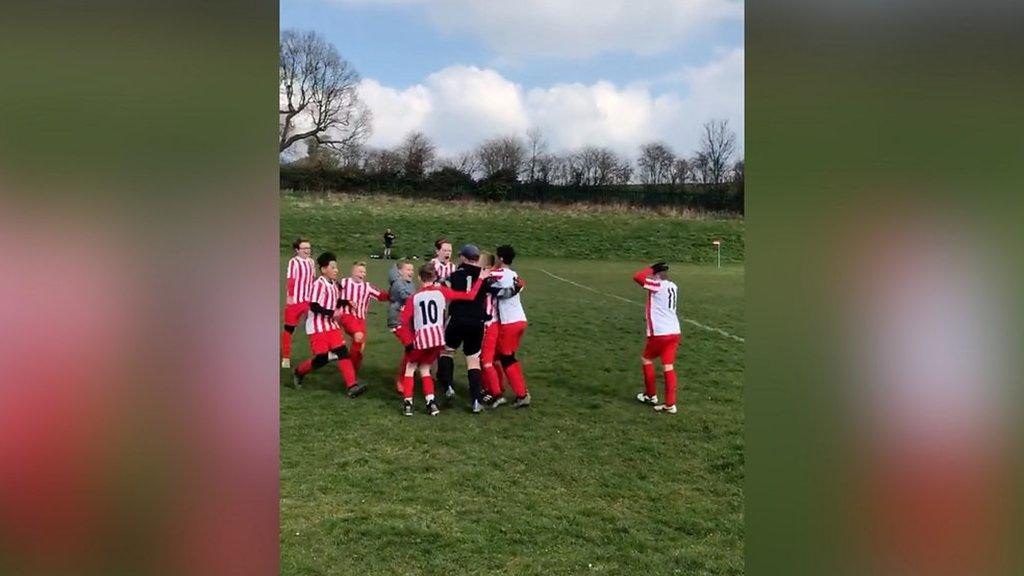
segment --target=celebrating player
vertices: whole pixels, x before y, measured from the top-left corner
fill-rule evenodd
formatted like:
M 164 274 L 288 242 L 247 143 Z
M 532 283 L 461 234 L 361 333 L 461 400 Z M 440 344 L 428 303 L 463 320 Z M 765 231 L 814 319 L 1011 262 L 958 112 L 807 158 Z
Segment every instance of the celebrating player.
M 388 302 L 388 294 L 365 281 L 366 273 L 366 262 L 353 262 L 349 278 L 339 280 L 338 285 L 342 304 L 340 315 L 340 323 L 343 330 L 352 338 L 351 359 L 356 371 L 360 370 L 366 338 L 366 318 L 368 303 L 371 298 L 381 302 Z
M 281 368 L 291 368 L 290 359 L 292 338 L 295 328 L 309 309 L 311 291 L 314 280 L 314 262 L 310 256 L 311 248 L 310 242 L 304 238 L 297 238 L 292 245 L 295 255 L 289 260 L 286 276 L 286 304 L 284 312 L 284 326 L 281 335 Z
M 337 308 L 341 306 L 338 288 L 336 282 L 338 274 L 337 259 L 333 253 L 327 251 L 319 256 L 316 261 L 320 271 L 320 275 L 313 284 L 309 309 L 306 321 L 306 331 L 310 336 L 310 344 L 314 357 L 300 364 L 294 373 L 294 386 L 300 389 L 303 378 L 310 372 L 328 363 L 328 353 L 333 352 L 338 358 L 338 366 L 346 387 L 348 396 L 353 398 L 365 391 L 365 386 L 357 382 L 354 368 L 339 325 L 335 318 Z
M 497 355 L 516 397 L 512 407 L 522 408 L 530 405 L 531 399 L 520 364 L 515 355 L 519 347 L 527 325 L 527 319 L 521 303 L 519 291 L 514 289 L 522 283 L 516 272 L 509 267 L 516 256 L 514 248 L 508 244 L 496 248 L 498 264 L 493 271 L 501 277 L 493 286 L 498 289 L 497 304 L 499 331 L 496 349 Z
M 483 253 L 480 260 L 483 269 L 491 272 L 491 277 L 496 282 L 487 292 L 485 303 L 486 318 L 480 356 L 484 383 L 487 394 L 483 397 L 482 402 L 491 408 L 496 408 L 506 403 L 502 381 L 506 378 L 500 362 L 494 362 L 495 358 L 500 331 L 500 326 L 496 304 L 497 298 L 506 298 L 520 291 L 523 286 L 522 281 L 517 277 L 513 288 L 500 288 L 496 285 L 502 274 L 502 270 L 494 270 L 495 258 L 493 254 Z
M 414 294 L 416 290 L 413 282 L 414 268 L 411 262 L 404 261 L 397 264 L 389 273 L 390 286 L 389 293 L 389 304 L 387 319 L 387 327 L 401 342 L 402 338 L 398 330 L 401 325 L 400 316 L 405 304 L 410 296 Z M 406 366 L 406 354 L 403 349 L 400 367 L 396 377 L 396 389 L 400 394 L 404 394 L 404 377 Z
M 429 368 L 437 359 L 444 347 L 445 302 L 464 300 L 473 300 L 477 296 L 483 281 L 487 276 L 486 272 L 481 273 L 468 292 L 459 292 L 442 285 L 435 285 L 436 274 L 432 265 L 428 262 L 419 269 L 421 288 L 409 297 L 401 312 L 399 333 L 407 353 L 407 362 L 403 380 L 403 414 L 411 417 L 415 372 L 420 372 L 428 413 L 433 416 L 439 413 L 434 394 L 434 383 Z
M 433 267 L 436 278 L 436 282 L 444 282 L 455 269 L 455 264 L 450 261 L 452 250 L 452 245 L 446 238 L 439 238 L 434 244 L 436 250 L 434 258 L 428 263 Z
M 659 412 L 673 414 L 677 413 L 676 400 L 677 377 L 674 368 L 675 356 L 681 333 L 677 313 L 678 288 L 668 277 L 668 265 L 664 262 L 659 262 L 634 274 L 633 280 L 648 291 L 645 311 L 646 325 L 646 344 L 641 356 L 645 390 L 637 395 L 637 400 L 643 403 L 653 405 L 655 410 Z M 663 366 L 665 385 L 665 403 L 659 404 L 657 395 L 653 362 L 653 358 L 660 358 Z
M 482 290 L 473 301 L 454 301 L 449 305 L 447 322 L 444 335 L 445 349 L 438 361 L 438 381 L 443 389 L 453 391 L 454 351 L 461 347 L 466 357 L 467 373 L 473 413 L 483 412 L 483 398 L 480 356 L 484 330 L 484 323 L 487 318 L 486 308 L 487 290 Z M 460 264 L 448 278 L 446 283 L 452 290 L 468 292 L 482 272 L 479 263 L 481 254 L 478 248 L 470 243 L 460 249 Z

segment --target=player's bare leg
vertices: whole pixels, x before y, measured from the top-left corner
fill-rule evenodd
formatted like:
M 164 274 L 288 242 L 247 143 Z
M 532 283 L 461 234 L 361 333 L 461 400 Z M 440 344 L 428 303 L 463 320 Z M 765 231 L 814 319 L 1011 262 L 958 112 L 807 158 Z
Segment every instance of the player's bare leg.
M 637 394 L 637 400 L 645 404 L 654 405 L 658 404 L 658 399 L 656 393 L 656 387 L 654 366 L 652 360 L 645 357 L 641 356 L 642 369 L 645 389 L 644 392 Z
M 663 366 L 665 381 L 665 403 L 656 405 L 654 408 L 657 412 L 674 414 L 677 413 L 676 400 L 676 390 L 677 384 L 676 375 L 673 364 L 665 364 Z

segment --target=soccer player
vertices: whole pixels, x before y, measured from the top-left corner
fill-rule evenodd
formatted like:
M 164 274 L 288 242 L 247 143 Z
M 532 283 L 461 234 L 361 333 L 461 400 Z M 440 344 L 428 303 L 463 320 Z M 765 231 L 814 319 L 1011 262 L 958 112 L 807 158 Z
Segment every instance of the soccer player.
M 646 325 L 646 344 L 641 356 L 645 390 L 637 395 L 637 400 L 645 404 L 653 405 L 656 411 L 669 414 L 677 414 L 676 399 L 677 378 L 674 369 L 674 361 L 681 334 L 677 311 L 678 287 L 668 277 L 668 265 L 664 262 L 659 262 L 635 273 L 632 279 L 648 292 L 645 311 Z M 660 405 L 657 397 L 653 362 L 653 358 L 660 358 L 663 366 L 665 385 L 665 402 Z
M 284 312 L 284 326 L 281 335 L 281 368 L 291 368 L 290 359 L 292 339 L 295 328 L 309 309 L 309 305 L 314 276 L 314 262 L 310 256 L 311 244 L 307 239 L 299 237 L 293 243 L 294 256 L 289 260 L 286 276 L 286 304 Z
M 337 281 L 342 305 L 340 309 L 340 324 L 345 333 L 352 337 L 351 358 L 354 368 L 358 372 L 361 366 L 366 337 L 366 317 L 369 300 L 372 298 L 381 302 L 388 302 L 388 294 L 365 281 L 366 273 L 366 263 L 359 261 L 353 263 L 349 277 Z
M 383 257 L 385 259 L 390 259 L 392 246 L 395 239 L 395 235 L 390 228 L 387 228 L 383 235 L 384 248 Z
M 434 394 L 434 383 L 429 369 L 437 359 L 444 347 L 445 304 L 449 301 L 474 300 L 488 274 L 483 271 L 468 292 L 460 292 L 436 283 L 436 274 L 432 265 L 428 262 L 419 269 L 420 289 L 408 298 L 401 313 L 399 333 L 407 353 L 407 362 L 403 380 L 403 414 L 411 417 L 413 410 L 414 374 L 420 373 L 428 413 L 433 416 L 439 413 Z
M 497 408 L 506 402 L 502 385 L 505 375 L 500 362 L 495 362 L 495 358 L 500 329 L 497 315 L 496 298 L 501 297 L 509 297 L 511 293 L 520 291 L 524 285 L 518 277 L 513 289 L 492 287 L 487 291 L 485 303 L 485 313 L 487 318 L 485 322 L 483 339 L 481 347 L 480 359 L 484 383 L 487 393 L 481 401 L 490 408 Z M 491 272 L 491 277 L 496 283 L 501 277 L 501 270 L 493 270 L 495 259 L 494 255 L 489 253 L 483 253 L 480 260 L 483 269 Z
M 444 331 L 445 349 L 438 361 L 438 381 L 444 390 L 454 390 L 452 386 L 454 367 L 453 353 L 461 347 L 466 357 L 467 373 L 473 414 L 484 411 L 480 358 L 484 329 L 484 323 L 488 317 L 486 311 L 487 290 L 481 290 L 473 301 L 455 301 L 450 304 L 448 310 L 448 320 Z M 459 253 L 460 263 L 445 283 L 454 291 L 469 292 L 482 271 L 479 265 L 481 254 L 478 248 L 470 243 L 461 248 Z
M 404 261 L 396 264 L 389 274 L 390 285 L 389 292 L 389 304 L 387 319 L 387 327 L 401 342 L 402 338 L 398 330 L 401 325 L 400 316 L 405 304 L 416 290 L 413 282 L 414 268 L 412 262 Z M 399 370 L 396 376 L 396 389 L 400 395 L 404 393 L 404 378 L 407 356 L 403 349 Z
M 500 278 L 493 286 L 498 289 L 497 304 L 499 331 L 496 349 L 498 358 L 516 397 L 512 405 L 515 409 L 530 406 L 531 399 L 521 367 L 515 355 L 519 347 L 527 325 L 527 319 L 520 300 L 519 291 L 515 290 L 516 285 L 522 283 L 516 272 L 509 267 L 516 256 L 514 248 L 508 244 L 496 248 L 497 263 L 493 273 L 500 273 Z
M 338 358 L 338 367 L 345 383 L 347 396 L 353 398 L 365 391 L 365 386 L 356 381 L 355 370 L 350 358 L 341 329 L 335 318 L 337 308 L 341 305 L 338 287 L 336 283 L 338 274 L 337 259 L 333 253 L 326 252 L 318 256 L 316 262 L 320 271 L 320 275 L 313 284 L 310 306 L 306 321 L 306 331 L 310 336 L 310 344 L 314 357 L 305 361 L 295 369 L 293 382 L 296 388 L 301 388 L 302 379 L 310 372 L 327 364 L 329 352 L 333 352 Z
M 450 261 L 452 250 L 452 245 L 446 238 L 439 238 L 434 244 L 436 250 L 434 258 L 429 262 L 434 269 L 436 278 L 436 282 L 444 282 L 455 269 L 455 264 Z

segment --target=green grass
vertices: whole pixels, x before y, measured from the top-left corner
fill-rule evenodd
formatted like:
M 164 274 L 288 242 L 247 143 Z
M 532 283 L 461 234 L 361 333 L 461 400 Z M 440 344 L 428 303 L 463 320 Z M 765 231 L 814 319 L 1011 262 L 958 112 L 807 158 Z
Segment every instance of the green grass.
M 723 240 L 722 263 L 742 263 L 745 254 L 743 220 L 688 216 L 684 219 L 674 212 L 630 211 L 591 207 L 566 207 L 466 202 L 413 201 L 408 199 L 384 196 L 373 198 L 343 195 L 317 196 L 288 194 L 281 197 L 281 249 L 290 252 L 291 243 L 297 235 L 310 235 L 315 247 L 362 254 L 381 253 L 383 229 L 390 226 L 397 235 L 395 253 L 400 256 L 432 253 L 434 240 L 442 235 L 451 239 L 455 247 L 471 241 L 487 251 L 502 243 L 512 243 L 520 252 L 536 257 L 584 259 L 619 259 L 664 260 L 683 263 L 710 263 L 716 260 L 711 240 L 718 238 Z
M 544 275 L 543 270 L 639 303 L 645 297 L 629 275 L 656 256 L 646 248 L 626 259 L 593 261 L 535 256 L 525 247 L 559 245 L 548 226 L 599 233 L 598 246 L 624 235 L 622 227 L 600 228 L 593 219 L 631 220 L 635 215 L 538 213 L 527 223 L 516 215 L 523 210 L 488 207 L 488 218 L 521 223 L 508 235 L 523 254 L 515 266 L 529 283 L 522 297 L 530 322 L 520 354 L 534 401 L 532 408 L 516 411 L 506 407 L 477 416 L 467 413 L 464 362 L 456 360 L 457 401 L 434 419 L 424 414 L 420 395 L 415 417 L 403 418 L 391 381 L 401 348 L 384 327 L 384 306 L 371 304 L 369 347 L 361 376 L 371 389 L 354 401 L 340 395 L 341 379 L 333 364 L 308 376 L 303 390 L 281 389 L 281 574 L 439 575 L 530 574 L 743 574 L 743 344 L 686 324 L 678 358 L 681 412 L 674 416 L 656 415 L 633 398 L 642 387 L 638 357 L 643 345 L 642 307 L 575 287 Z M 342 251 L 342 262 L 365 256 L 372 245 L 338 240 L 373 236 L 389 224 L 408 239 L 420 231 L 429 238 L 430 222 L 455 223 L 463 207 L 431 206 L 427 209 L 390 202 L 386 208 L 347 200 L 336 206 L 285 198 L 282 208 L 282 246 L 298 230 L 312 237 L 316 247 Z M 743 336 L 743 266 L 674 265 L 671 271 L 680 288 L 681 316 Z M 485 245 L 506 239 L 475 222 L 465 224 L 466 238 Z M 691 226 L 720 225 L 715 222 L 677 220 L 663 223 L 672 238 L 687 237 Z M 370 261 L 369 279 L 384 284 L 386 262 Z M 309 355 L 305 335 L 295 337 L 293 359 Z M 282 250 L 282 266 L 291 251 Z

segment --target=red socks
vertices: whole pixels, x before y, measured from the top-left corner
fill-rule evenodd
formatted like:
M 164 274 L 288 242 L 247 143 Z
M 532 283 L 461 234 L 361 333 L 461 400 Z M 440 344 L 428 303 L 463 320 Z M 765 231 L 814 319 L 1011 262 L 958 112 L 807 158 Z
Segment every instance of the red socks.
M 407 362 L 405 354 L 403 354 L 400 361 L 400 368 L 397 374 L 396 382 L 398 386 L 397 387 L 404 392 L 404 381 Z
M 347 388 L 353 386 L 356 382 L 355 368 L 350 358 L 341 358 L 338 362 L 338 367 Z
M 503 394 L 504 390 L 503 381 L 506 380 L 506 375 L 504 369 L 500 363 L 494 363 L 493 366 L 495 370 L 496 377 L 495 379 L 497 390 L 497 394 Z
M 492 364 L 490 367 L 483 367 L 483 375 L 484 385 L 487 393 L 493 396 L 497 396 L 502 394 L 501 386 L 497 370 L 499 365 Z
M 645 395 L 650 397 L 656 395 L 655 371 L 653 364 L 642 364 L 644 384 L 645 388 Z
M 666 392 L 665 397 L 665 405 L 672 406 L 676 404 L 676 398 L 677 380 L 675 370 L 665 371 L 665 388 Z
M 412 399 L 414 392 L 414 376 L 403 376 L 404 399 Z M 424 396 L 432 396 L 434 393 L 434 381 L 432 376 L 421 376 L 421 377 Z
M 291 352 L 291 346 L 292 334 L 285 330 L 282 330 L 281 337 L 281 359 L 290 358 Z
M 365 342 L 353 342 L 350 353 L 351 360 L 355 370 L 357 371 L 360 369 L 363 356 L 363 350 Z
M 296 373 L 300 376 L 304 376 L 312 371 L 312 359 L 307 359 L 296 368 Z
M 522 373 L 521 367 L 519 362 L 515 362 L 505 368 L 505 373 L 507 376 L 511 387 L 516 396 L 520 398 L 525 396 L 528 392 L 526 386 L 525 379 Z

